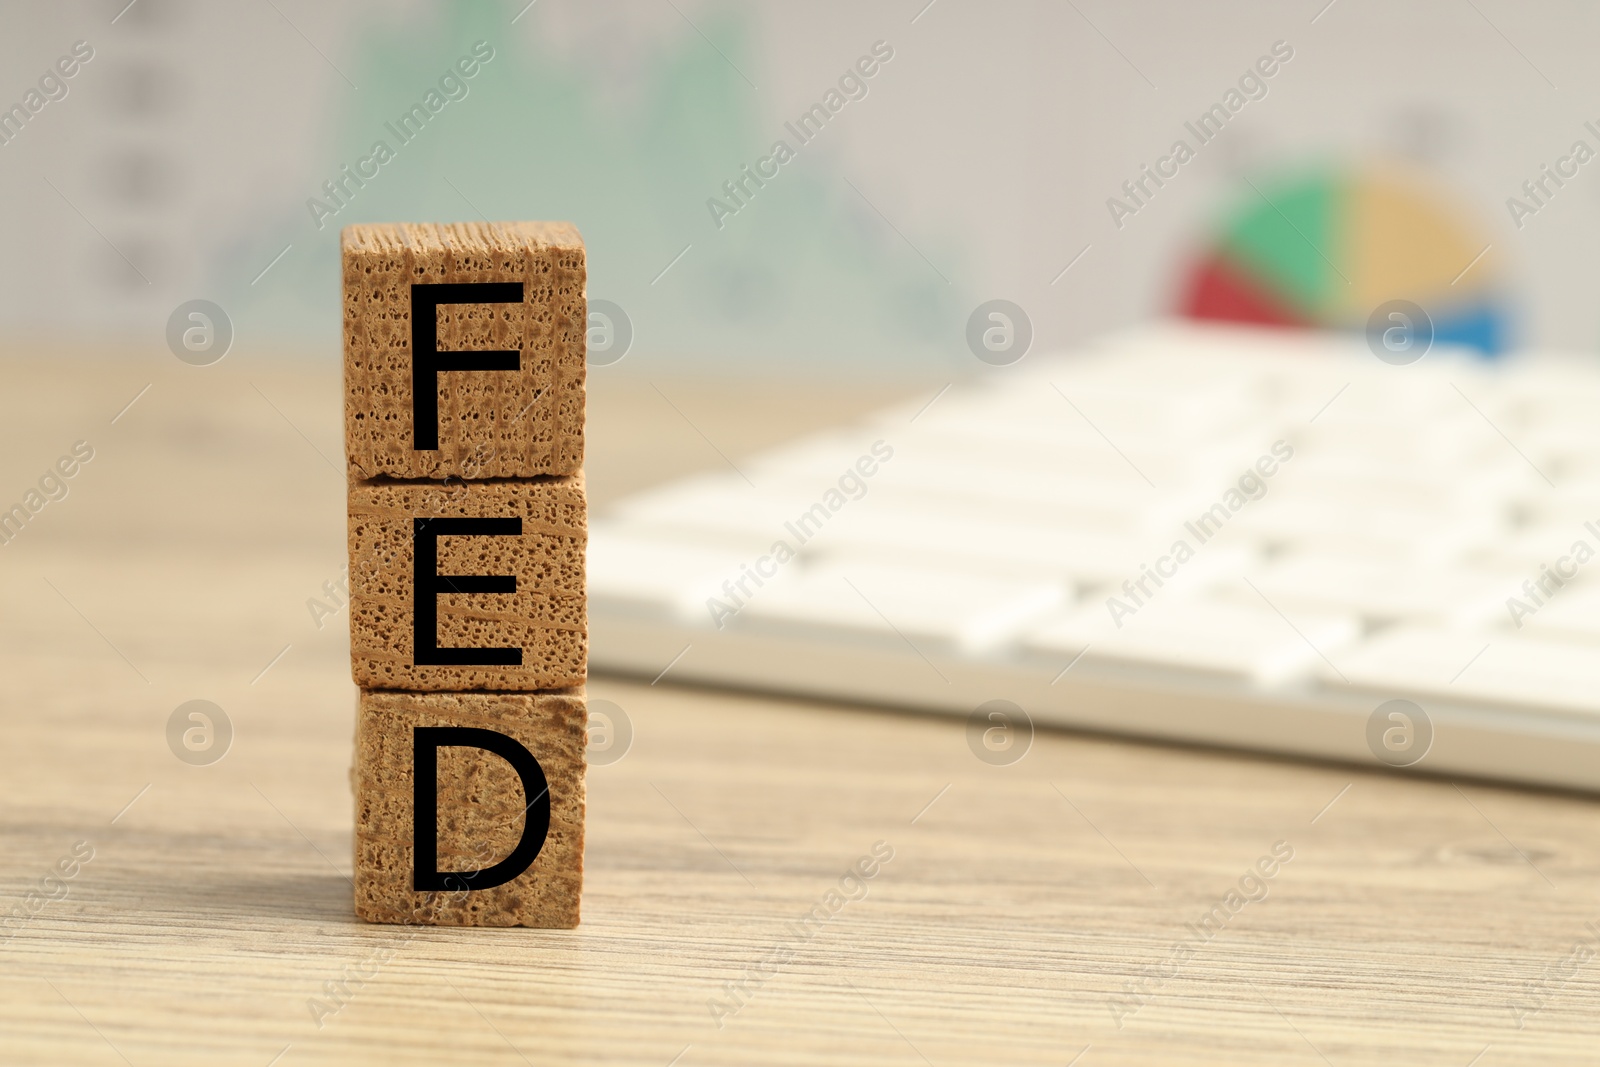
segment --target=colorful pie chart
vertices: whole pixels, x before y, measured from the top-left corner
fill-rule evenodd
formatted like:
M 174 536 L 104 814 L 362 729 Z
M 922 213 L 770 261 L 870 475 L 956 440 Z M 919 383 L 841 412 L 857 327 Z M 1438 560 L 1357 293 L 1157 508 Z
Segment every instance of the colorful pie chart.
M 1433 322 L 1435 342 L 1469 346 L 1488 356 L 1500 353 L 1507 343 L 1507 310 L 1490 242 L 1452 209 L 1446 194 L 1417 177 L 1397 172 L 1324 170 L 1273 181 L 1255 180 L 1183 281 L 1181 311 L 1186 317 L 1285 327 L 1362 330 L 1375 309 L 1393 300 L 1407 300 L 1421 307 Z

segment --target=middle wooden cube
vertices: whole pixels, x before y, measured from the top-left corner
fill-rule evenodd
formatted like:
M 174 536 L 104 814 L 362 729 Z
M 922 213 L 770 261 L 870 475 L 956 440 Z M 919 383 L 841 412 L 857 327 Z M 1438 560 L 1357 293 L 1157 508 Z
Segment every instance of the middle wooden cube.
M 584 684 L 587 659 L 585 583 L 586 507 L 582 472 L 574 475 L 527 480 L 456 483 L 361 482 L 350 485 L 348 526 L 351 590 L 351 654 L 354 682 L 365 688 L 435 691 L 555 689 Z

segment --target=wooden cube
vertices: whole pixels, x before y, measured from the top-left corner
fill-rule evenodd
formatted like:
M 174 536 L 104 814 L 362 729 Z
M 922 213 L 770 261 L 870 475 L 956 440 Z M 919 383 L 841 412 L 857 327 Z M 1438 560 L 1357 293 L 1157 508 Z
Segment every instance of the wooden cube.
M 527 477 L 577 472 L 583 459 L 587 315 L 585 250 L 577 229 L 566 222 L 353 225 L 342 230 L 346 455 L 350 477 L 418 479 Z
M 572 476 L 501 482 L 436 483 L 358 482 L 350 485 L 348 520 L 352 676 L 362 687 L 432 691 L 556 689 L 580 685 L 586 680 L 587 648 L 585 582 L 586 510 L 582 472 Z
M 355 908 L 358 916 L 371 922 L 443 925 L 572 928 L 578 924 L 583 870 L 587 721 L 582 689 L 536 693 L 411 693 L 363 690 L 359 697 L 356 754 Z M 475 746 L 483 742 L 497 745 L 529 766 L 520 767 L 490 749 Z M 516 870 L 536 847 L 529 866 L 499 884 L 487 884 Z M 420 797 L 416 768 L 424 767 Z

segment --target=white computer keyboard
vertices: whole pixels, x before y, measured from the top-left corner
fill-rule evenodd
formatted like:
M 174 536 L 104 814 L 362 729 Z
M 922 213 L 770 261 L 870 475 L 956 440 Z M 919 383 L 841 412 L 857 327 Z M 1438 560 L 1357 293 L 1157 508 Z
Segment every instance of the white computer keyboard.
M 1177 324 L 1143 328 L 1064 355 L 1037 355 L 835 431 L 627 500 L 591 525 L 589 557 L 591 663 L 598 670 L 968 715 L 992 700 L 1012 701 L 1038 723 L 1586 789 L 1600 788 L 1600 356 L 1523 355 L 1495 364 L 1441 350 L 1408 367 L 1380 363 L 1359 339 Z

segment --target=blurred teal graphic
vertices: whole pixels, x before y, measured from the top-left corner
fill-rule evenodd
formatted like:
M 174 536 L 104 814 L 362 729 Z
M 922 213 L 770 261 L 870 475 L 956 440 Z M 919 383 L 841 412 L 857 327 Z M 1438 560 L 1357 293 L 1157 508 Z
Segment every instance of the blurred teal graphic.
M 516 10 L 498 3 L 444 9 L 440 22 L 358 26 L 355 55 L 338 65 L 360 89 L 336 95 L 343 110 L 329 117 L 323 173 L 219 267 L 241 319 L 258 318 L 320 334 L 336 332 L 338 320 L 338 230 L 350 222 L 546 218 L 574 221 L 585 235 L 590 257 L 589 295 L 618 302 L 632 318 L 636 335 L 632 362 L 668 355 L 676 365 L 740 366 L 756 372 L 795 361 L 890 371 L 953 365 L 964 358 L 960 327 L 971 299 L 962 283 L 960 249 L 953 236 L 919 234 L 915 248 L 839 173 L 821 147 L 805 147 L 735 216 L 716 221 L 707 203 L 728 179 L 769 152 L 775 138 L 793 139 L 738 72 L 755 70 L 749 21 L 733 9 L 698 23 L 714 47 L 692 35 L 647 56 L 642 92 L 619 104 L 582 62 L 505 31 Z M 418 131 L 396 125 L 481 40 L 494 55 L 462 83 L 466 95 L 449 101 Z M 346 179 L 347 203 L 318 227 L 308 199 L 335 205 L 319 186 L 371 154 L 382 139 L 394 153 L 359 189 Z M 294 248 L 259 287 L 250 284 L 259 267 L 289 243 Z

